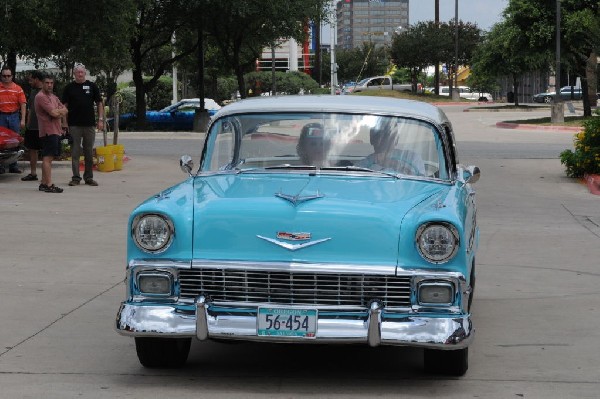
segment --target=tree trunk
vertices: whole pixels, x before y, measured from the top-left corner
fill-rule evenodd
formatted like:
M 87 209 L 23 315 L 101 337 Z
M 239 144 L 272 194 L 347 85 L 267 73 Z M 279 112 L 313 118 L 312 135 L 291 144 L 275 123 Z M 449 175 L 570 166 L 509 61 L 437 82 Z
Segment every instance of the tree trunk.
M 141 66 L 136 66 L 133 70 L 133 80 L 135 85 L 136 91 L 136 121 L 138 126 L 144 126 L 146 123 L 146 107 L 145 88 L 143 80 L 143 76 L 141 70 Z
M 597 54 L 594 52 L 592 52 L 589 57 L 586 64 L 586 74 L 588 85 L 588 97 L 590 108 L 591 113 L 591 106 L 597 106 L 597 86 L 598 82 L 597 69 Z
M 584 117 L 588 117 L 591 116 L 591 110 L 589 92 L 589 85 L 587 79 L 587 78 L 582 77 L 581 80 L 582 99 L 583 101 Z M 594 92 L 594 96 L 595 98 L 595 94 Z
M 515 75 L 513 75 L 513 89 L 514 101 L 514 105 L 518 107 L 519 105 L 518 91 L 519 89 L 519 77 Z

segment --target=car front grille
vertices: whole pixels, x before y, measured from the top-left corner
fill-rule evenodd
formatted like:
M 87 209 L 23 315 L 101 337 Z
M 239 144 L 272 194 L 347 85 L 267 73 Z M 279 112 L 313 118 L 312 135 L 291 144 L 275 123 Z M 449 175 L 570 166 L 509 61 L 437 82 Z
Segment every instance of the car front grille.
M 377 299 L 388 307 L 410 307 L 411 277 L 404 277 L 358 274 L 326 274 L 217 269 L 194 269 L 192 270 L 180 270 L 179 276 L 180 284 L 180 298 L 185 299 L 192 299 L 202 295 L 219 302 L 239 302 L 258 303 L 354 306 L 367 307 L 371 300 Z

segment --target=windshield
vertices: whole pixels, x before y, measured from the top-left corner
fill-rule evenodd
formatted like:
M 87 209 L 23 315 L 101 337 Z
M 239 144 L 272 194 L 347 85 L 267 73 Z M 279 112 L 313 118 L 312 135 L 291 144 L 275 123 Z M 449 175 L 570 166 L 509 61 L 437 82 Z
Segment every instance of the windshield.
M 222 117 L 212 125 L 208 135 L 206 151 L 201 168 L 205 172 L 228 170 L 248 170 L 280 168 L 293 171 L 318 170 L 340 172 L 380 171 L 394 174 L 449 179 L 441 142 L 434 126 L 421 121 L 399 117 L 347 114 L 317 113 L 259 113 Z

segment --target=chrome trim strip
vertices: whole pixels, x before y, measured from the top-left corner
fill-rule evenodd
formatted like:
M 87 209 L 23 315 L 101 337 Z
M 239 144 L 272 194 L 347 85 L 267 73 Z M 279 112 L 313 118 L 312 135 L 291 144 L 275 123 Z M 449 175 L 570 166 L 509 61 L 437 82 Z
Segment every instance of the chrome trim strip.
M 292 271 L 301 272 L 338 273 L 381 275 L 387 275 L 392 276 L 396 274 L 396 266 L 376 265 L 360 265 L 338 264 L 316 263 L 282 262 L 260 262 L 222 261 L 195 259 L 192 262 L 191 268 L 196 269 L 227 269 L 250 270 L 260 270 L 286 272 Z
M 133 259 L 128 262 L 127 268 L 128 270 L 135 267 L 154 268 L 166 268 L 187 269 L 192 268 L 191 261 L 180 261 L 165 259 L 154 259 L 150 260 L 138 259 Z
M 257 237 L 266 241 L 274 244 L 288 250 L 293 251 L 311 246 L 330 240 L 332 238 L 326 238 L 318 240 L 306 242 L 299 244 L 293 244 L 278 240 L 269 238 L 257 234 Z
M 116 329 L 119 334 L 131 336 L 184 337 L 272 342 L 305 343 L 330 343 L 334 344 L 355 343 L 366 344 L 377 343 L 377 335 L 380 334 L 380 344 L 443 349 L 459 349 L 467 347 L 474 339 L 474 331 L 469 314 L 428 317 L 408 315 L 399 319 L 385 319 L 385 309 L 377 315 L 377 310 L 371 310 L 371 317 L 364 320 L 360 319 L 340 318 L 330 319 L 319 317 L 316 338 L 306 339 L 279 337 L 258 337 L 256 330 L 257 321 L 255 316 L 241 315 L 234 315 L 224 310 L 219 312 L 206 307 L 207 303 L 199 299 L 196 306 L 196 311 L 182 311 L 174 304 L 143 306 L 138 304 L 122 303 L 116 318 Z M 204 321 L 197 321 L 194 314 L 204 314 L 206 318 L 206 331 L 202 326 Z M 381 316 L 381 323 L 377 323 L 377 318 Z

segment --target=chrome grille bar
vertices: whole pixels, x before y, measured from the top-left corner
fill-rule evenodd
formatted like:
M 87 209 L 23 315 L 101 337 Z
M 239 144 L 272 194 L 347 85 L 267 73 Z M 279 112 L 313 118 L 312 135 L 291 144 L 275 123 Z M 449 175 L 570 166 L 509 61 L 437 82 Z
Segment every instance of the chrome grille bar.
M 381 275 L 331 273 L 333 274 L 321 274 L 304 272 L 235 270 L 228 268 L 219 269 L 211 268 L 209 269 L 188 269 L 179 271 L 180 295 L 181 299 L 193 299 L 200 295 L 204 295 L 214 301 L 223 302 L 240 302 L 284 304 L 335 305 L 368 307 L 372 300 L 377 299 L 386 307 L 410 307 L 411 283 L 411 276 L 402 277 Z

